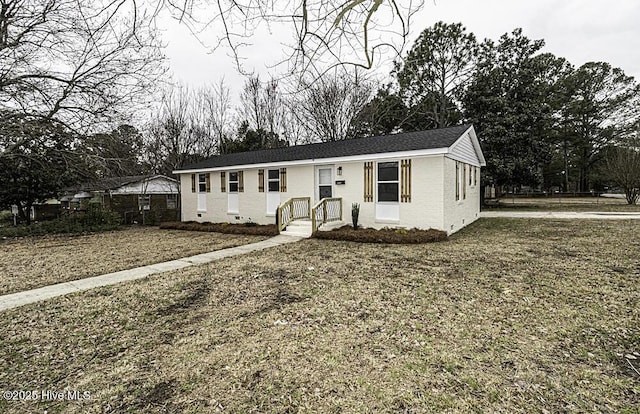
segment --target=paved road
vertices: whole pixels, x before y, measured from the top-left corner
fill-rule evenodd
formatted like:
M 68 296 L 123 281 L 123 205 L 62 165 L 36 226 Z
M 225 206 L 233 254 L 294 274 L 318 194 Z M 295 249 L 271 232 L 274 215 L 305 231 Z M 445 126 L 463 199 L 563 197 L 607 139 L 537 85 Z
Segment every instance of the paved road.
M 279 235 L 272 238 L 255 243 L 215 251 L 175 260 L 131 269 L 112 273 L 48 286 L 21 292 L 0 296 L 0 311 L 76 292 L 92 289 L 98 287 L 112 285 L 123 282 L 142 278 L 155 274 L 179 269 L 191 266 L 210 262 L 224 258 L 244 254 L 301 240 L 301 237 Z
M 631 219 L 640 219 L 640 212 L 583 212 L 541 211 L 522 212 L 494 211 L 485 211 L 480 214 L 480 218 L 539 218 L 562 219 Z

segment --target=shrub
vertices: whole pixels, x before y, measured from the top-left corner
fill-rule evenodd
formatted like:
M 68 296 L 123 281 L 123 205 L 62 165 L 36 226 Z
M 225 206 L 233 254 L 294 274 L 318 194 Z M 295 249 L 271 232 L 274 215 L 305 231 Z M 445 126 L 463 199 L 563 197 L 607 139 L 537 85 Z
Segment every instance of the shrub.
M 118 213 L 104 209 L 102 205 L 98 203 L 90 203 L 85 214 L 80 220 L 83 226 L 87 227 L 104 226 L 118 226 L 121 222 L 121 218 Z
M 359 213 L 360 207 L 359 203 L 352 203 L 352 221 L 353 229 L 357 231 L 358 225 Z
M 160 224 L 160 229 L 169 229 L 194 231 L 215 232 L 229 234 L 261 235 L 266 236 L 273 236 L 278 235 L 278 230 L 276 225 L 259 225 L 253 222 L 232 224 L 233 223 L 217 223 L 188 221 L 190 222 L 164 222 Z
M 89 204 L 87 211 L 83 214 L 76 216 L 65 217 L 41 222 L 35 222 L 29 225 L 9 226 L 0 228 L 0 237 L 7 237 L 11 238 L 16 237 L 34 236 L 50 234 L 73 234 L 91 232 L 98 232 L 114 230 L 120 227 L 121 218 L 119 214 L 106 210 L 99 204 Z
M 425 243 L 445 241 L 448 239 L 446 232 L 433 229 L 426 230 L 416 229 L 394 229 L 386 228 L 379 230 L 368 228 L 362 228 L 356 231 L 350 226 L 347 225 L 330 231 L 319 231 L 314 234 L 313 238 L 349 241 L 368 243 L 379 243 L 410 244 Z

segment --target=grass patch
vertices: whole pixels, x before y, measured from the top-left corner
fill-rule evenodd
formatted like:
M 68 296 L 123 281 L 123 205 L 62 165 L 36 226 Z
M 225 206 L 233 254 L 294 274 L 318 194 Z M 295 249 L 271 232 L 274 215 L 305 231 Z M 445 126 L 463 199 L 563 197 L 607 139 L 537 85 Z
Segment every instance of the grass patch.
M 352 226 L 347 225 L 328 231 L 318 231 L 312 236 L 315 238 L 329 240 L 337 240 L 367 243 L 413 244 L 438 242 L 447 240 L 447 233 L 443 231 L 432 229 L 427 230 L 398 228 L 398 229 L 385 228 L 379 230 L 371 228 L 358 228 L 356 231 Z
M 495 204 L 486 205 L 482 207 L 483 211 L 564 211 L 587 212 L 640 212 L 640 205 L 628 205 L 624 199 L 597 197 L 579 197 L 573 198 L 569 197 L 561 198 L 515 198 L 503 197 Z
M 77 235 L 51 235 L 0 241 L 0 295 L 12 293 L 44 286 L 113 272 L 175 259 L 263 240 L 261 236 L 229 235 L 183 231 L 166 231 L 150 227 L 130 227 L 123 230 L 93 234 Z
M 165 222 L 160 224 L 160 229 L 170 229 L 194 231 L 207 232 L 214 232 L 226 234 L 240 234 L 251 235 L 274 236 L 279 234 L 278 230 L 276 225 L 258 225 L 254 223 L 244 223 L 240 224 L 234 223 L 216 223 L 188 221 L 189 222 Z
M 0 402 L 0 410 L 8 413 L 37 412 L 277 412 L 636 412 L 640 402 L 640 378 L 624 356 L 640 352 L 640 258 L 639 221 L 612 221 L 509 219 L 480 219 L 440 243 L 413 245 L 382 245 L 311 239 L 124 284 L 74 294 L 0 313 L 0 389 L 67 389 L 91 392 L 91 401 Z

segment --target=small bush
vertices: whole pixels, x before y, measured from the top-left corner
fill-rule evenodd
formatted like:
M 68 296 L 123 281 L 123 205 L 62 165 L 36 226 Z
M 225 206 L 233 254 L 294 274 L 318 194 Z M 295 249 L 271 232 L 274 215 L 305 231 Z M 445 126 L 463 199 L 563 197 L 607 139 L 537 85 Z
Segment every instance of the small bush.
M 8 223 L 13 221 L 13 216 L 10 211 L 0 211 L 0 224 L 5 223 L 5 222 Z
M 164 222 L 159 225 L 161 229 L 187 230 L 194 231 L 215 232 L 229 234 L 262 235 L 265 236 L 273 236 L 278 235 L 278 230 L 276 225 L 259 225 L 252 222 L 235 224 L 229 223 L 215 223 L 190 221 L 188 222 Z
M 379 230 L 368 228 L 361 228 L 356 231 L 350 226 L 347 225 L 330 231 L 319 231 L 315 233 L 313 237 L 320 239 L 338 240 L 369 243 L 415 244 L 445 241 L 448 239 L 446 232 L 433 229 L 426 230 L 414 229 L 392 229 L 386 228 Z
M 51 234 L 75 234 L 91 232 L 98 232 L 114 230 L 119 228 L 121 223 L 120 214 L 104 209 L 101 204 L 93 203 L 88 205 L 87 210 L 73 215 L 46 221 L 36 222 L 29 225 L 24 225 L 0 227 L 0 237 L 9 238 L 32 236 L 37 236 Z
M 102 205 L 97 203 L 90 203 L 86 212 L 79 220 L 84 227 L 117 226 L 121 224 L 121 216 L 117 213 L 104 209 Z
M 49 234 L 76 234 L 92 232 L 99 232 L 115 230 L 120 227 L 119 216 L 117 221 L 107 220 L 100 222 L 85 221 L 84 218 L 75 220 L 71 218 L 62 218 L 48 221 L 33 223 L 29 225 L 9 226 L 0 228 L 0 237 L 9 238 L 46 235 Z

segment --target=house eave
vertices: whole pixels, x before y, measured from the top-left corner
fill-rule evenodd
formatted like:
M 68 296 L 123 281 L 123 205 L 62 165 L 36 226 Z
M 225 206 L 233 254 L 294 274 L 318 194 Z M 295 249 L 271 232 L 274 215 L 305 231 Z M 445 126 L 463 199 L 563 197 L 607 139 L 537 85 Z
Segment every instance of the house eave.
M 198 169 L 176 170 L 171 173 L 176 174 L 186 174 L 235 170 L 243 170 L 255 168 L 261 168 L 268 169 L 268 168 L 323 164 L 333 164 L 351 162 L 392 159 L 410 158 L 434 156 L 447 154 L 448 148 L 445 147 L 441 148 L 437 148 L 408 151 L 356 155 L 352 156 L 341 157 L 323 158 L 262 163 L 225 166 L 214 167 Z

